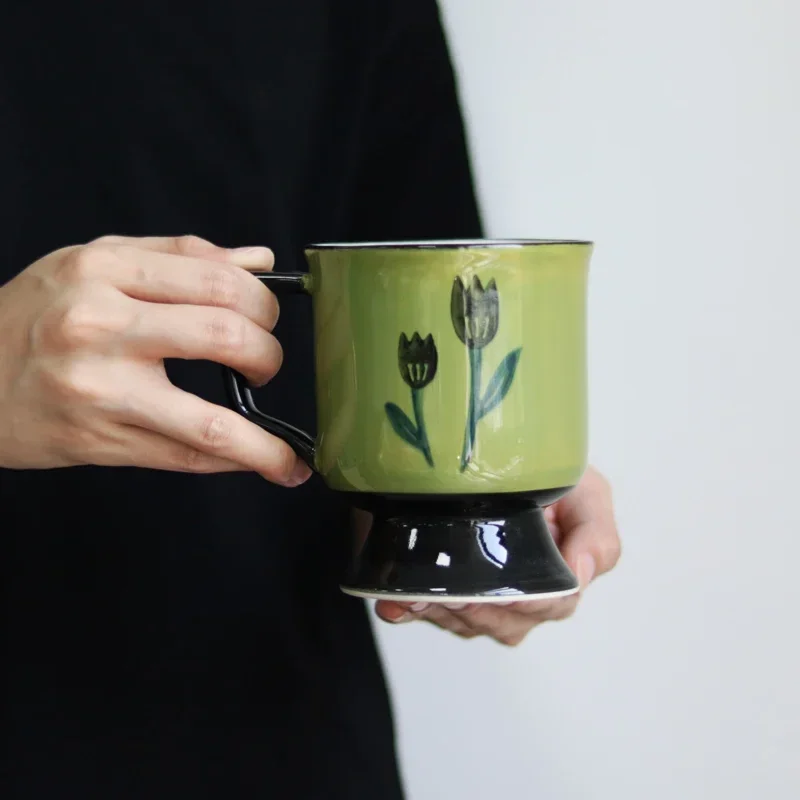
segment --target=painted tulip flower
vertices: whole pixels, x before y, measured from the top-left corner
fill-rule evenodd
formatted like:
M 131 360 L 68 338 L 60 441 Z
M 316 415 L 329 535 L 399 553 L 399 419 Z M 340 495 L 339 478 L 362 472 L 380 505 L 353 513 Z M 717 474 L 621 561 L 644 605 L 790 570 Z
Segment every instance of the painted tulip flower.
M 423 390 L 435 379 L 438 363 L 438 352 L 432 335 L 428 334 L 424 339 L 415 331 L 410 340 L 404 332 L 399 337 L 397 354 L 399 371 L 403 380 L 411 390 L 411 397 L 414 419 L 410 419 L 406 413 L 395 403 L 385 403 L 385 409 L 389 422 L 396 434 L 408 444 L 422 453 L 428 465 L 433 467 L 434 463 L 423 413 Z
M 438 360 L 437 349 L 432 335 L 430 333 L 424 340 L 415 332 L 410 341 L 404 332 L 400 335 L 398 347 L 398 364 L 401 376 L 407 385 L 413 389 L 421 389 L 429 385 L 436 375 Z
M 493 340 L 498 330 L 499 322 L 499 294 L 493 277 L 484 288 L 478 276 L 474 276 L 470 285 L 465 285 L 461 278 L 457 277 L 453 284 L 451 295 L 451 317 L 456 334 L 462 342 L 472 349 L 482 349 Z

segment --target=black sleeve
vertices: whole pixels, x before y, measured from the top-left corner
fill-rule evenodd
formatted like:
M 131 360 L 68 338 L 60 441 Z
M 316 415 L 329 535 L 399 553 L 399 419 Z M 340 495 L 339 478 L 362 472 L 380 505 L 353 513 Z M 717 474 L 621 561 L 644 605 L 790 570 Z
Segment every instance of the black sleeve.
M 349 240 L 385 240 L 476 238 L 483 236 L 454 71 L 436 0 L 400 0 L 392 3 L 392 16 L 378 61 L 370 90 L 370 102 L 357 176 L 355 198 Z

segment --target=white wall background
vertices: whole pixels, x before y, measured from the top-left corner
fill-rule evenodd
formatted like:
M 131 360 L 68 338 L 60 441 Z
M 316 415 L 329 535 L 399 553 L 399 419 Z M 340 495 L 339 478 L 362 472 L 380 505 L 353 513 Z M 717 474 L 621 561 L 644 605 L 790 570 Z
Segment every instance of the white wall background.
M 618 800 L 800 798 L 800 645 L 798 633 L 800 546 L 797 455 L 800 447 L 800 4 L 795 0 L 443 0 L 470 126 L 480 190 L 491 236 L 590 237 L 598 243 L 592 267 L 590 323 L 593 459 L 613 477 L 625 550 L 619 569 L 590 588 L 574 620 L 542 627 L 515 651 L 485 642 L 461 642 L 428 625 L 378 626 L 393 686 L 410 800 L 509 798 Z

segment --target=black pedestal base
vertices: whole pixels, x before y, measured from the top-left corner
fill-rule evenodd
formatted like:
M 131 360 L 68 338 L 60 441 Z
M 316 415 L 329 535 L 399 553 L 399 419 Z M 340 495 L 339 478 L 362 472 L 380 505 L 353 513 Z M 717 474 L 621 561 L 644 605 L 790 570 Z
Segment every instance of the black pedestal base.
M 487 602 L 568 595 L 578 590 L 578 583 L 553 542 L 542 509 L 568 492 L 572 486 L 517 494 L 446 496 L 400 496 L 354 495 L 350 501 L 362 511 L 356 532 L 356 549 L 350 571 L 342 586 L 344 592 L 364 597 L 428 602 L 445 601 Z

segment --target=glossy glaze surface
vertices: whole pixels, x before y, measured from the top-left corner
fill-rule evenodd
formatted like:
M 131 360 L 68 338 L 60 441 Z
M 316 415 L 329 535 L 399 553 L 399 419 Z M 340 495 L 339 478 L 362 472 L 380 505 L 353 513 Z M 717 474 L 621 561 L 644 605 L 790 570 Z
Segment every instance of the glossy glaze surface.
M 354 503 L 361 509 L 354 518 L 354 555 L 350 572 L 342 587 L 347 592 L 366 597 L 445 602 L 457 599 L 472 602 L 489 602 L 548 596 L 563 596 L 577 591 L 578 583 L 561 556 L 549 532 L 541 509 L 569 491 L 565 487 L 538 493 L 451 497 L 387 497 L 353 495 Z
M 329 486 L 340 491 L 385 494 L 475 494 L 521 492 L 575 484 L 585 468 L 587 448 L 586 295 L 590 243 L 547 243 L 429 248 L 380 247 L 326 248 L 308 251 L 314 307 L 318 420 L 315 464 Z

